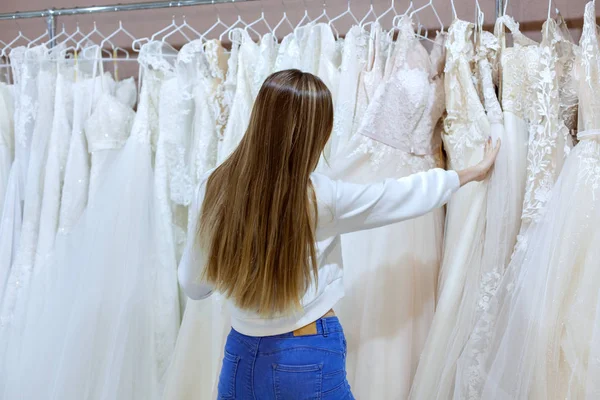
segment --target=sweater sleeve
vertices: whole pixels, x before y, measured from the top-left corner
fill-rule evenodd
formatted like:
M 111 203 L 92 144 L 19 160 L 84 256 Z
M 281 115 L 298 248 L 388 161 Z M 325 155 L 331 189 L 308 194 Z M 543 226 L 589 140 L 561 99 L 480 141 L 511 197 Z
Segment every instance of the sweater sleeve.
M 189 211 L 192 216 L 191 222 L 188 227 L 187 240 L 178 270 L 178 277 L 180 285 L 187 296 L 194 300 L 200 300 L 208 297 L 212 294 L 213 290 L 212 286 L 201 279 L 203 274 L 206 262 L 206 255 L 203 250 L 199 247 L 197 236 L 198 221 L 204 196 L 205 186 L 205 180 L 199 186 Z
M 421 216 L 447 203 L 454 192 L 458 190 L 460 186 L 458 174 L 454 171 L 448 171 L 441 169 L 433 169 L 426 172 L 417 173 L 400 179 L 388 179 L 378 183 L 370 184 L 355 184 L 338 181 L 333 181 L 333 190 L 334 216 L 333 220 L 335 233 L 340 234 L 375 228 Z

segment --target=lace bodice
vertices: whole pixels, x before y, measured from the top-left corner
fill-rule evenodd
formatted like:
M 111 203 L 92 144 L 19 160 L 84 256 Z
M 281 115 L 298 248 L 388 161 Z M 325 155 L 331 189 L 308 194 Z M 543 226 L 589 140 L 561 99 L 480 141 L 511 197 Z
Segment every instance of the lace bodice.
M 136 90 L 134 81 L 130 78 L 127 82 L 119 87 L 120 98 L 105 92 L 99 99 L 93 112 L 85 123 L 85 131 L 88 144 L 88 150 L 92 153 L 98 151 L 122 148 L 130 134 L 135 113 L 129 104 L 122 102 L 119 98 L 131 99 Z
M 529 120 L 535 94 L 533 81 L 539 64 L 539 47 L 537 43 L 524 36 L 519 30 L 519 26 L 510 16 L 503 16 L 496 21 L 495 34 L 500 39 L 500 65 L 502 78 L 501 85 L 501 95 L 503 111 L 512 113 L 525 120 Z M 505 47 L 505 34 L 502 27 L 506 27 L 511 31 L 514 43 L 513 47 Z
M 434 129 L 443 114 L 445 104 L 441 61 L 440 50 L 443 46 L 443 36 L 438 36 L 433 54 L 433 62 L 427 51 L 416 38 L 410 20 L 405 18 L 400 23 L 400 33 L 391 60 L 391 71 L 385 71 L 389 78 L 379 85 L 368 108 L 358 133 L 379 141 L 397 149 L 416 155 L 431 155 L 438 152 L 440 144 L 439 138 L 433 139 Z
M 596 25 L 595 12 L 595 2 L 591 1 L 585 6 L 584 23 L 580 44 L 581 53 L 579 56 L 579 63 L 581 71 L 579 73 L 579 96 L 580 100 L 579 111 L 579 131 L 586 131 L 594 129 L 600 129 L 600 47 L 598 41 L 598 29 Z
M 550 195 L 551 191 L 563 165 L 564 159 L 569 150 L 571 144 L 570 133 L 561 117 L 561 108 L 560 83 L 565 79 L 562 75 L 564 64 L 573 56 L 560 57 L 561 44 L 564 39 L 558 32 L 555 20 L 547 20 L 543 28 L 543 40 L 540 46 L 540 53 L 539 66 L 534 80 L 535 100 L 533 104 L 533 114 L 530 125 L 528 153 L 527 158 L 527 181 L 522 215 L 523 229 L 540 218 Z
M 455 20 L 449 30 L 446 45 L 445 88 L 447 116 L 444 122 L 445 133 L 443 137 L 445 148 L 449 156 L 451 167 L 455 169 L 462 169 L 480 160 L 485 141 L 489 134 L 489 121 L 472 80 L 475 56 L 472 39 L 473 25 L 465 21 Z
M 497 97 L 493 79 L 493 70 L 492 66 L 496 59 L 497 52 L 499 49 L 499 44 L 497 38 L 489 32 L 485 31 L 481 33 L 480 42 L 477 51 L 477 63 L 484 104 L 488 117 L 492 123 L 502 123 L 503 119 L 502 109 Z

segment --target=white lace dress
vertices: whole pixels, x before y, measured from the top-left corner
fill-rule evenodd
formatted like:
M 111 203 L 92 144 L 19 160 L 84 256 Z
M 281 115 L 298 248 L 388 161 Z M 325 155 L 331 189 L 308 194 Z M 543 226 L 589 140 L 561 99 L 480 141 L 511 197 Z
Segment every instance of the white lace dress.
M 453 361 L 460 355 L 460 346 L 468 336 L 470 329 L 468 316 L 475 310 L 474 298 L 479 289 L 476 283 L 483 253 L 486 216 L 487 182 L 475 182 L 462 187 L 451 199 L 447 209 L 447 214 L 442 269 L 439 281 L 439 293 L 434 321 L 421 357 L 410 395 L 411 399 L 426 399 L 449 398 L 454 380 Z M 492 122 L 501 125 L 501 115 L 498 104 L 494 107 L 490 104 L 490 116 L 486 115 L 486 109 L 479 96 L 473 77 L 478 66 L 472 41 L 473 25 L 456 19 L 449 29 L 449 37 L 446 45 L 447 53 L 445 72 L 445 89 L 447 114 L 443 138 L 451 169 L 459 170 L 477 163 L 482 159 L 485 141 L 492 133 Z M 490 78 L 483 93 L 489 93 L 491 82 Z
M 345 37 L 343 53 L 340 69 L 340 77 L 337 92 L 337 98 L 334 115 L 334 125 L 331 140 L 331 144 L 330 157 L 335 157 L 339 149 L 345 147 L 352 134 L 352 127 L 356 105 L 360 72 L 366 67 L 367 55 L 367 33 L 358 26 L 353 26 Z
M 13 98 L 13 87 L 4 83 L 0 83 L 0 210 L 3 210 L 9 176 L 14 156 L 14 126 L 13 117 L 14 113 Z
M 11 53 L 11 64 L 14 80 L 14 161 L 11 167 L 6 187 L 5 198 L 0 221 L 0 305 L 2 304 L 8 279 L 20 242 L 22 222 L 22 203 L 24 196 L 24 189 L 27 172 L 33 127 L 33 121 L 37 105 L 37 74 L 39 70 L 39 58 L 43 56 L 44 50 L 40 47 L 34 47 L 27 56 L 27 49 L 23 47 L 17 47 Z M 0 329 L 9 322 L 0 315 Z M 2 378 L 0 374 L 0 387 L 2 384 Z M 10 315 L 3 316 L 10 319 Z
M 335 310 L 344 325 L 348 346 L 347 370 L 349 382 L 356 397 L 368 399 L 401 399 L 407 397 L 420 353 L 434 313 L 437 275 L 441 256 L 444 211 L 440 209 L 420 218 L 364 232 L 342 236 L 345 297 L 336 305 Z M 412 25 L 407 18 L 401 22 L 399 37 L 387 63 L 388 69 L 384 71 L 382 63 L 373 64 L 380 78 L 379 83 L 373 79 L 361 83 L 363 88 L 373 87 L 372 97 L 358 131 L 331 161 L 329 175 L 335 178 L 358 183 L 369 183 L 388 178 L 397 178 L 441 166 L 439 130 L 435 129 L 444 109 L 443 68 L 443 36 L 439 37 L 431 56 L 414 35 Z
M 70 279 L 57 279 L 49 290 L 43 316 L 29 329 L 32 357 L 22 357 L 31 363 L 20 368 L 21 377 L 9 398 L 82 399 L 160 399 L 162 380 L 175 342 L 179 321 L 175 266 L 163 263 L 168 258 L 161 253 L 162 223 L 154 187 L 152 156 L 158 133 L 158 103 L 161 84 L 169 72 L 168 61 L 160 55 L 163 43 L 152 42 L 142 48 L 138 59 L 143 66 L 141 98 L 135 118 L 130 107 L 113 95 L 103 94 L 86 125 L 87 140 L 92 156 L 89 204 L 71 233 L 57 242 L 54 266 Z M 104 170 L 93 169 L 97 160 Z
M 34 270 L 44 267 L 54 248 L 54 240 L 57 232 L 60 208 L 60 202 L 63 186 L 65 169 L 72 130 L 73 108 L 73 86 L 75 74 L 72 60 L 58 60 L 57 65 L 56 91 L 54 107 L 54 116 L 50 130 L 46 134 L 50 136 L 48 145 L 46 162 L 44 168 L 44 178 L 42 186 L 38 242 L 35 255 Z
M 219 361 L 222 356 L 223 332 L 230 327 L 229 316 L 222 308 L 221 302 L 211 300 L 195 301 L 188 299 L 173 358 L 168 373 L 163 399 L 181 400 L 212 397 L 212 390 L 219 372 Z M 213 42 L 202 47 L 183 47 L 180 53 L 179 72 L 189 85 L 189 93 L 193 96 L 194 106 L 192 113 L 194 122 L 191 126 L 192 157 L 190 159 L 190 175 L 196 185 L 200 177 L 216 165 L 219 118 L 222 110 L 221 99 L 217 92 L 225 74 L 225 58 L 220 43 Z M 187 235 L 196 235 L 191 230 Z M 180 56 L 190 51 L 185 57 Z
M 479 218 L 471 227 L 476 240 L 472 245 L 474 249 L 468 249 L 466 242 L 462 261 L 463 265 L 454 264 L 461 270 L 448 271 L 446 286 L 442 288 L 437 310 L 412 390 L 411 397 L 417 399 L 422 397 L 444 399 L 453 397 L 457 360 L 472 331 L 473 325 L 485 308 L 487 301 L 498 283 L 511 256 L 516 239 L 521 212 L 520 204 L 512 200 L 515 190 L 510 174 L 511 155 L 510 149 L 502 147 L 497 159 L 495 166 L 487 181 Z M 496 52 L 499 47 L 496 38 L 489 32 L 481 32 L 479 36 L 479 44 L 475 58 L 475 70 L 474 77 L 482 95 L 489 128 L 487 132 L 493 140 L 501 140 L 504 144 L 507 134 L 504 127 L 503 115 L 493 82 L 492 64 L 496 58 Z M 457 131 L 454 135 L 463 135 L 469 133 Z M 485 137 L 486 132 L 482 131 L 481 136 Z M 446 314 L 451 309 L 452 315 Z
M 532 399 L 597 398 L 598 393 L 588 391 L 596 384 L 591 367 L 597 358 L 591 354 L 592 336 L 600 322 L 596 317 L 598 289 L 593 283 L 599 279 L 592 257 L 599 257 L 593 240 L 598 237 L 595 221 L 595 198 L 598 186 L 593 171 L 599 168 L 597 135 L 580 134 L 582 141 L 569 156 L 555 185 L 554 180 L 561 170 L 563 156 L 568 150 L 570 135 L 561 110 L 572 109 L 572 96 L 561 95 L 560 87 L 569 88 L 573 48 L 559 33 L 555 22 L 549 19 L 544 26 L 536 84 L 537 99 L 531 133 L 536 137 L 530 139 L 528 151 L 528 177 L 521 231 L 517 246 L 503 278 L 478 322 L 459 360 L 455 397 L 474 399 Z M 586 83 L 580 89 L 580 129 L 598 129 L 595 112 L 584 108 L 595 103 L 590 94 L 600 84 L 597 65 L 599 57 L 593 8 L 589 3 L 586 9 L 584 31 L 581 43 L 583 49 L 588 49 L 581 58 L 582 66 L 591 61 L 592 68 L 582 68 Z
M 10 270 L 0 311 L 0 364 L 5 364 L 8 358 L 5 352 L 14 350 L 14 343 L 18 343 L 24 327 L 26 315 L 20 312 L 27 304 L 30 291 L 30 282 L 35 260 L 39 228 L 44 177 L 45 173 L 44 167 L 48 152 L 48 145 L 53 118 L 54 110 L 56 82 L 56 63 L 61 50 L 57 47 L 46 56 L 41 57 L 40 71 L 37 79 L 38 103 L 33 131 L 31 138 L 30 155 L 24 195 L 23 221 L 20 240 L 13 264 Z M 10 367 L 0 365 L 0 393 L 2 393 L 2 379 L 6 377 L 3 370 Z

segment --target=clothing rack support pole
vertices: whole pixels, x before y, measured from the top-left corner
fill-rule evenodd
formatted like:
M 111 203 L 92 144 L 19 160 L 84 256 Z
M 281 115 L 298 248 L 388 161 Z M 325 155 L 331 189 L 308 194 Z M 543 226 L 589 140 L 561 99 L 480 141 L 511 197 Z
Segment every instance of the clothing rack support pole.
M 495 0 L 496 6 L 495 12 L 496 16 L 496 19 L 502 16 L 504 11 L 503 8 L 504 7 L 503 0 Z
M 50 47 L 54 47 L 55 43 L 54 43 L 56 27 L 56 16 L 53 9 L 48 9 L 47 15 L 45 16 L 46 20 L 47 30 L 49 41 L 48 43 Z
M 257 0 L 174 0 L 170 1 L 153 1 L 124 4 L 117 4 L 101 6 L 80 7 L 70 8 L 56 8 L 48 10 L 29 11 L 8 13 L 0 14 L 0 20 L 12 20 L 28 18 L 45 18 L 49 16 L 68 16 L 84 14 L 88 15 L 90 14 L 114 12 L 134 11 L 154 9 L 159 9 L 174 8 L 203 5 L 210 5 L 259 1 Z

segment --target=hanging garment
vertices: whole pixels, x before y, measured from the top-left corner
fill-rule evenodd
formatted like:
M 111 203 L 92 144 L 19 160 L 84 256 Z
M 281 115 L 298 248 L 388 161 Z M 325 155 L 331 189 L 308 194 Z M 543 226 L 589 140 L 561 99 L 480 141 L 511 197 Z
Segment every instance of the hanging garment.
M 0 210 L 2 210 L 4 205 L 8 180 L 10 171 L 14 157 L 14 126 L 13 117 L 14 113 L 13 98 L 13 87 L 0 82 Z
M 24 47 L 17 47 L 11 53 L 11 66 L 15 82 L 13 91 L 14 97 L 14 161 L 11 166 L 7 183 L 0 223 L 0 306 L 4 297 L 7 281 L 20 243 L 22 220 L 22 203 L 24 196 L 24 185 L 29 157 L 29 151 L 31 143 L 31 135 L 33 131 L 33 118 L 35 114 L 37 97 L 37 86 L 36 81 L 39 68 L 38 60 L 44 53 L 42 47 L 35 47 L 29 51 L 30 56 L 26 54 L 28 50 Z M 0 327 L 8 323 L 0 314 Z M 0 388 L 3 380 L 0 376 Z M 3 316 L 8 319 L 11 316 Z
M 202 398 L 211 398 L 213 388 L 219 373 L 218 369 L 222 353 L 223 332 L 230 327 L 228 312 L 224 314 L 220 303 L 208 299 L 201 301 L 187 300 L 186 307 L 166 383 L 163 399 L 180 400 Z M 193 177 L 194 184 L 193 191 L 200 178 L 216 165 L 218 132 L 222 108 L 222 100 L 218 91 L 225 75 L 226 61 L 222 46 L 214 40 L 201 47 L 192 47 L 190 43 L 182 48 L 178 62 L 178 70 L 181 77 L 189 86 L 188 90 L 195 104 L 192 114 L 194 121 L 191 127 L 192 154 L 189 174 Z M 196 226 L 195 221 L 188 220 L 189 226 Z M 187 235 L 196 235 L 195 231 L 188 231 Z M 195 80 L 189 80 L 192 74 Z M 190 198 L 186 197 L 188 206 Z
M 84 49 L 78 59 L 78 63 L 76 67 L 76 81 L 73 85 L 73 106 L 72 129 L 64 173 L 64 183 L 60 203 L 60 210 L 58 228 L 58 235 L 67 235 L 75 227 L 87 205 L 88 198 L 91 163 L 85 129 L 85 124 L 95 109 L 99 98 L 101 98 L 104 92 L 115 93 L 115 83 L 109 73 L 97 74 L 99 66 L 97 61 L 99 49 L 95 46 Z
M 509 167 L 511 176 L 510 180 L 512 195 L 506 200 L 515 203 L 510 206 L 521 209 L 523 205 L 527 175 L 527 153 L 530 124 L 536 98 L 535 83 L 535 76 L 539 68 L 539 44 L 526 37 L 520 32 L 518 24 L 509 16 L 503 16 L 497 20 L 495 29 L 496 35 L 499 39 L 501 47 L 499 51 L 500 88 L 504 122 L 507 134 L 502 146 L 507 149 L 510 157 Z M 503 27 L 507 27 L 511 32 L 514 43 L 512 47 L 505 47 L 505 35 Z M 518 231 L 521 224 L 520 219 L 515 223 Z
M 466 254 L 460 267 L 462 271 L 448 271 L 448 281 L 442 290 L 433 324 L 413 386 L 411 397 L 415 399 L 425 396 L 437 399 L 453 398 L 454 386 L 457 360 L 472 331 L 474 323 L 485 309 L 489 298 L 501 278 L 512 253 L 516 239 L 521 212 L 520 204 L 510 200 L 518 188 L 514 187 L 510 174 L 511 154 L 510 149 L 501 148 L 492 172 L 487 180 L 483 203 L 478 223 L 474 227 L 477 233 L 475 237 L 478 242 L 473 244 L 475 251 Z M 499 47 L 496 39 L 490 32 L 478 32 L 478 45 L 475 60 L 475 80 L 480 88 L 489 128 L 488 133 L 494 142 L 498 140 L 505 143 L 507 134 L 504 127 L 503 114 L 496 93 L 493 81 L 492 65 Z M 452 315 L 445 315 L 445 310 L 452 310 Z M 459 135 L 465 132 L 455 132 Z
M 345 296 L 334 309 L 345 327 L 348 344 L 347 372 L 350 384 L 356 398 L 399 399 L 407 397 L 420 352 L 434 314 L 436 283 L 442 246 L 443 210 L 439 209 L 425 216 L 398 224 L 342 236 Z M 373 87 L 372 97 L 357 133 L 330 163 L 332 169 L 327 173 L 336 179 L 365 184 L 389 178 L 398 178 L 441 166 L 439 131 L 436 127 L 444 109 L 444 86 L 442 75 L 444 55 L 443 36 L 439 36 L 430 55 L 415 36 L 411 21 L 406 17 L 401 20 L 399 38 L 392 50 L 385 70 L 380 45 L 374 44 L 372 70 L 378 73 L 363 75 L 362 88 Z M 374 40 L 387 40 L 387 36 L 376 28 Z M 373 76 L 381 77 L 379 82 L 365 78 Z
M 19 244 L 14 260 L 7 279 L 6 287 L 0 310 L 0 370 L 0 394 L 4 387 L 4 381 L 7 375 L 5 371 L 9 369 L 7 351 L 15 351 L 13 343 L 18 343 L 23 332 L 26 316 L 21 310 L 26 309 L 30 292 L 31 275 L 33 271 L 37 247 L 45 171 L 44 167 L 47 158 L 50 133 L 53 121 L 55 94 L 57 80 L 56 65 L 61 56 L 61 48 L 57 47 L 40 57 L 40 71 L 36 81 L 39 98 L 31 141 L 29 164 L 27 171 L 23 211 L 23 219 Z
M 588 167 L 597 161 L 598 142 L 593 137 L 577 146 L 574 154 L 570 155 L 555 186 L 554 179 L 558 175 L 570 136 L 561 112 L 561 101 L 572 101 L 572 96 L 561 96 L 559 88 L 562 82 L 569 82 L 572 78 L 561 76 L 564 71 L 573 72 L 569 66 L 573 61 L 573 46 L 565 42 L 552 19 L 544 24 L 536 84 L 536 104 L 528 149 L 528 180 L 519 239 L 510 263 L 497 289 L 491 293 L 485 309 L 475 326 L 458 362 L 455 398 L 516 399 L 543 399 L 584 398 L 588 360 L 585 349 L 590 347 L 585 335 L 591 336 L 593 326 L 583 324 L 576 340 L 565 320 L 579 287 L 578 279 L 587 268 L 592 252 L 588 244 L 597 235 L 588 216 L 591 212 L 595 188 L 585 181 Z M 585 311 L 587 318 L 596 311 L 596 301 L 596 298 L 575 306 L 576 312 Z M 591 42 L 589 30 L 582 37 L 582 44 Z M 591 58 L 597 58 L 597 44 L 591 47 Z M 592 22 L 592 36 L 595 43 L 595 22 Z M 587 92 L 583 89 L 579 95 L 587 100 Z M 578 346 L 578 353 L 570 353 L 574 346 Z M 588 279 L 585 288 L 595 279 Z M 593 324 L 595 316 L 586 322 Z M 590 26 L 588 14 L 585 25 Z M 571 206 L 577 204 L 577 213 Z
M 470 331 L 470 314 L 475 311 L 477 304 L 473 302 L 479 289 L 476 284 L 483 254 L 486 216 L 487 182 L 472 182 L 459 190 L 451 199 L 447 209 L 447 214 L 442 269 L 439 282 L 439 294 L 434 321 L 421 357 L 410 394 L 411 399 L 428 399 L 447 398 L 451 391 L 454 379 L 453 360 L 459 356 L 461 343 L 466 340 Z M 477 164 L 482 159 L 485 141 L 492 133 L 492 123 L 497 124 L 497 135 L 502 136 L 502 117 L 499 106 L 493 103 L 495 99 L 491 77 L 486 83 L 484 101 L 491 109 L 488 117 L 472 78 L 477 66 L 472 39 L 473 24 L 456 19 L 449 30 L 445 76 L 445 86 L 447 114 L 443 138 L 451 169 L 458 170 Z M 484 70 L 488 60 L 482 59 Z
M 38 241 L 35 257 L 34 270 L 44 267 L 54 249 L 54 240 L 57 232 L 60 209 L 60 202 L 63 186 L 65 169 L 72 130 L 73 108 L 73 86 L 75 74 L 72 60 L 57 60 L 57 77 L 54 107 L 54 115 L 49 133 L 48 152 L 45 164 L 41 196 Z
M 338 95 L 334 116 L 334 125 L 332 135 L 330 140 L 331 144 L 330 157 L 335 157 L 339 149 L 344 148 L 351 137 L 357 98 L 357 93 L 360 73 L 365 69 L 367 58 L 367 33 L 358 26 L 353 26 L 345 37 L 344 44 L 343 55 L 340 68 L 340 77 L 337 91 Z
M 30 361 L 21 370 L 20 386 L 15 385 L 8 398 L 83 399 L 156 399 L 160 397 L 162 380 L 172 352 L 179 323 L 179 311 L 175 265 L 168 265 L 169 258 L 163 253 L 160 211 L 157 204 L 152 167 L 152 146 L 156 144 L 158 132 L 158 104 L 161 84 L 169 73 L 167 57 L 161 56 L 162 42 L 151 42 L 143 47 L 139 59 L 144 67 L 142 93 L 137 115 L 115 95 L 103 93 L 85 128 L 92 161 L 89 204 L 73 231 L 57 242 L 55 261 L 48 269 L 55 268 L 70 279 L 57 279 L 49 290 L 44 312 L 26 331 L 30 336 L 31 344 L 36 337 L 38 343 L 29 357 L 23 357 L 23 362 Z M 32 366 L 40 374 L 26 375 Z M 128 128 L 133 121 L 131 137 Z M 39 338 L 39 331 L 46 332 Z

